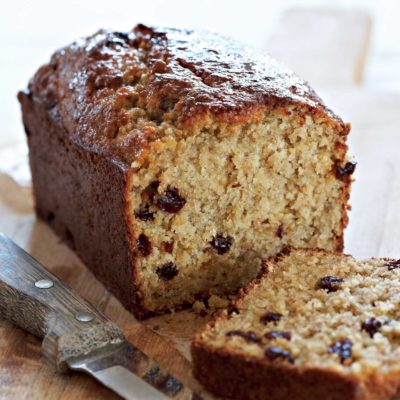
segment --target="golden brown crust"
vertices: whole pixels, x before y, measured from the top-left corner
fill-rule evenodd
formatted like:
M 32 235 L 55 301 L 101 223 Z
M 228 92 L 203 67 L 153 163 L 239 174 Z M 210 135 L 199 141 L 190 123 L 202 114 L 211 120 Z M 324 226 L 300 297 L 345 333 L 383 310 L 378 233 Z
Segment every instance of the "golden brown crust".
M 274 365 L 253 356 L 244 357 L 236 355 L 225 348 L 217 349 L 207 345 L 200 338 L 200 333 L 193 340 L 191 351 L 194 368 L 194 376 L 210 391 L 220 396 L 243 400 L 257 400 L 261 399 L 280 400 L 293 400 L 293 393 L 296 393 L 296 400 L 388 400 L 400 394 L 400 378 L 396 375 L 387 375 L 384 382 L 377 376 L 370 376 L 368 382 L 362 382 L 353 376 L 347 376 L 335 371 L 320 370 L 316 368 L 300 368 L 295 366 L 283 364 Z
M 360 381 L 354 377 L 344 375 L 334 371 L 319 370 L 315 368 L 301 368 L 289 365 L 272 365 L 255 357 L 244 358 L 234 354 L 227 349 L 217 349 L 207 346 L 196 336 L 192 345 L 192 356 L 195 376 L 209 391 L 224 397 L 245 400 L 257 400 L 261 399 L 280 400 L 292 400 L 294 392 L 297 400 L 387 400 L 400 393 L 395 389 L 400 387 L 400 378 L 395 375 L 385 377 L 385 381 L 376 376 L 371 376 L 367 383 Z
M 328 373 L 315 369 L 306 371 L 295 366 L 279 365 L 272 365 L 254 357 L 243 358 L 232 353 L 227 349 L 216 349 L 206 346 L 196 337 L 192 346 L 192 356 L 195 376 L 207 389 L 220 396 L 245 400 L 269 399 L 274 400 L 293 400 L 293 393 L 296 393 L 296 400 L 344 400 L 366 400 L 365 391 L 356 380 L 333 373 Z
M 48 109 L 50 117 L 60 119 L 72 141 L 88 150 L 128 165 L 136 158 L 143 156 L 153 138 L 154 129 L 143 127 L 121 137 L 118 130 L 128 121 L 127 111 L 134 106 L 146 110 L 149 122 L 158 125 L 164 122 L 170 122 L 176 127 L 190 132 L 203 125 L 212 118 L 223 123 L 233 124 L 259 120 L 268 109 L 295 105 L 336 127 L 338 134 L 347 135 L 348 127 L 326 107 L 310 86 L 285 67 L 268 57 L 258 55 L 232 41 L 210 33 L 173 29 L 157 29 L 138 25 L 133 31 L 125 33 L 101 31 L 60 50 L 53 55 L 50 62 L 39 70 L 29 85 L 29 95 Z
M 203 326 L 193 339 L 191 350 L 195 376 L 207 389 L 220 396 L 237 399 L 252 400 L 267 398 L 273 400 L 292 400 L 294 392 L 297 400 L 385 400 L 399 394 L 400 388 L 400 377 L 396 374 L 386 374 L 384 379 L 375 375 L 370 375 L 368 381 L 358 379 L 355 375 L 347 375 L 340 372 L 293 365 L 286 363 L 273 363 L 250 354 L 243 356 L 242 352 L 238 354 L 226 347 L 215 347 L 203 338 L 203 334 L 213 328 L 219 321 L 229 318 L 230 313 L 238 310 L 242 299 L 246 295 L 268 275 L 268 267 L 280 261 L 293 251 L 300 250 L 293 248 L 287 248 L 263 261 L 260 273 L 244 288 L 240 292 L 238 296 L 227 309 L 216 314 L 214 319 Z M 317 253 L 350 257 L 348 254 L 334 253 L 321 249 L 300 249 L 309 254 Z M 386 261 L 393 261 L 392 259 L 382 258 Z

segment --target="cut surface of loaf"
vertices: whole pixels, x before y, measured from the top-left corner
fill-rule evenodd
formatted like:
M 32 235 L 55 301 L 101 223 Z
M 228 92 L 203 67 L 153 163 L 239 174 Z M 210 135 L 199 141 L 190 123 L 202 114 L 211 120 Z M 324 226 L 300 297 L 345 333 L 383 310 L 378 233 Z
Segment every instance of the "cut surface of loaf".
M 29 84 L 28 90 L 19 94 L 28 141 L 37 212 L 71 245 L 99 279 L 131 310 L 141 317 L 193 303 L 198 298 L 229 293 L 246 284 L 257 272 L 261 256 L 273 254 L 287 245 L 341 250 L 343 245 L 343 231 L 347 223 L 347 205 L 354 164 L 348 160 L 346 138 L 350 127 L 331 112 L 304 81 L 272 59 L 257 55 L 229 40 L 209 33 L 172 29 L 156 29 L 140 25 L 128 33 L 102 31 L 56 52 L 48 64 L 40 68 Z
M 356 261 L 353 257 L 319 250 L 286 250 L 264 262 L 264 271 L 243 289 L 237 300 L 199 332 L 193 341 L 192 350 L 195 375 L 209 389 L 220 395 L 240 399 L 254 399 L 287 400 L 291 399 L 336 400 L 342 399 L 375 400 L 388 399 L 400 392 L 400 260 L 376 259 Z

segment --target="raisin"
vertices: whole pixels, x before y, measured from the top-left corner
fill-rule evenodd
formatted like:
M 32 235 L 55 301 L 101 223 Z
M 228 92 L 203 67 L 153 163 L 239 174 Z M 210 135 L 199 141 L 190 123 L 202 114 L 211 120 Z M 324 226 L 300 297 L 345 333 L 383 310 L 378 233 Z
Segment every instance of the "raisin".
M 260 322 L 266 325 L 271 322 L 272 322 L 276 325 L 281 319 L 282 318 L 282 314 L 274 312 L 268 312 L 261 316 L 260 318 Z
M 350 161 L 346 163 L 344 167 L 338 167 L 336 173 L 337 178 L 342 178 L 353 174 L 355 170 L 357 163 L 352 161 Z
M 400 268 L 400 260 L 395 260 L 397 261 L 391 261 L 384 264 L 384 266 L 388 267 L 388 270 L 391 271 L 395 269 L 396 269 Z
M 179 271 L 178 270 L 177 266 L 171 262 L 164 263 L 161 267 L 157 268 L 156 272 L 160 279 L 164 281 L 168 281 L 172 280 L 175 276 L 177 276 Z
M 291 353 L 287 350 L 282 349 L 278 346 L 270 346 L 266 348 L 264 353 L 267 358 L 271 360 L 279 359 L 279 358 L 288 360 L 292 365 L 294 362 L 294 358 Z
M 135 217 L 143 221 L 150 221 L 154 220 L 154 212 L 151 212 L 149 209 L 149 205 L 148 204 L 142 205 L 139 209 L 135 211 Z
M 171 242 L 164 242 L 164 247 L 165 251 L 171 254 L 172 254 L 173 251 L 174 241 L 173 239 Z
M 234 330 L 227 332 L 226 336 L 228 337 L 237 336 L 241 337 L 247 341 L 248 342 L 259 343 L 261 340 L 257 335 L 255 332 L 251 331 L 244 332 L 244 331 L 237 330 Z
M 271 331 L 264 334 L 265 338 L 270 339 L 282 338 L 288 340 L 288 341 L 291 340 L 292 334 L 291 336 L 291 332 L 287 331 Z
M 352 346 L 353 344 L 351 340 L 347 338 L 345 338 L 332 344 L 329 349 L 328 352 L 338 354 L 339 357 L 342 364 L 347 360 L 352 358 Z
M 372 339 L 374 335 L 374 334 L 378 332 L 382 326 L 382 323 L 378 320 L 376 318 L 372 317 L 365 320 L 361 325 L 361 329 L 365 331 L 369 334 Z
M 151 243 L 147 236 L 146 235 L 142 233 L 139 237 L 136 242 L 137 248 L 142 256 L 145 257 L 151 254 L 152 248 Z
M 164 194 L 155 196 L 154 200 L 154 204 L 160 209 L 166 212 L 171 213 L 176 213 L 181 210 L 186 203 L 186 199 L 180 195 L 178 189 L 174 188 L 168 187 Z
M 282 224 L 280 224 L 276 232 L 276 236 L 280 238 L 281 240 L 284 234 L 284 225 Z
M 328 291 L 328 293 L 332 292 L 336 292 L 340 287 L 340 284 L 343 283 L 343 279 L 335 276 L 325 276 L 320 279 L 317 285 L 318 290 L 319 289 L 324 289 Z
M 218 254 L 223 254 L 227 253 L 230 249 L 232 245 L 233 239 L 230 235 L 225 237 L 219 234 L 217 234 L 217 235 L 213 237 L 210 243 L 217 251 Z

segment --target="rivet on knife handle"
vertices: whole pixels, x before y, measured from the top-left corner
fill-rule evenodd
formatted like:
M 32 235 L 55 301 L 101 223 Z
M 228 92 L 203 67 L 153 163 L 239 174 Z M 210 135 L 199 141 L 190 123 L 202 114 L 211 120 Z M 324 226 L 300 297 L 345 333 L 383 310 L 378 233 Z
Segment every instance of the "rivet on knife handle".
M 143 393 L 150 389 L 154 392 L 147 398 L 155 398 L 156 389 L 171 398 L 178 400 L 194 400 L 206 398 L 193 392 L 171 375 L 162 370 L 155 362 L 127 341 L 119 327 L 110 321 L 93 306 L 79 296 L 47 270 L 38 262 L 4 235 L 0 232 L 0 315 L 26 330 L 44 339 L 42 346 L 44 355 L 62 371 L 69 368 L 86 372 L 127 399 L 140 399 L 139 387 Z M 146 386 L 145 381 L 154 388 Z
M 0 313 L 17 325 L 42 338 L 48 333 L 50 326 L 55 333 L 62 333 L 80 329 L 87 327 L 87 323 L 83 323 L 80 319 L 75 317 L 79 313 L 93 316 L 88 324 L 95 325 L 108 321 L 106 317 L 87 302 L 74 293 L 70 288 L 54 276 L 33 258 L 0 232 Z M 53 325 L 56 320 L 58 325 Z

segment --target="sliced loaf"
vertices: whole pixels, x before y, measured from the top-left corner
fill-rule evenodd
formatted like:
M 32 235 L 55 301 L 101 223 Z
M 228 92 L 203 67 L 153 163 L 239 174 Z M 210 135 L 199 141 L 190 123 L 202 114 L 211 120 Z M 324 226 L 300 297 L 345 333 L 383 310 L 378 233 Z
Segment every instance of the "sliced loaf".
M 194 340 L 192 350 L 196 377 L 209 389 L 222 396 L 239 399 L 252 399 L 287 400 L 291 399 L 336 400 L 347 399 L 370 400 L 387 399 L 399 393 L 400 385 L 400 260 L 372 259 L 358 262 L 353 257 L 319 250 L 289 250 L 265 261 L 263 272 L 244 289 L 237 301 L 199 332 Z

